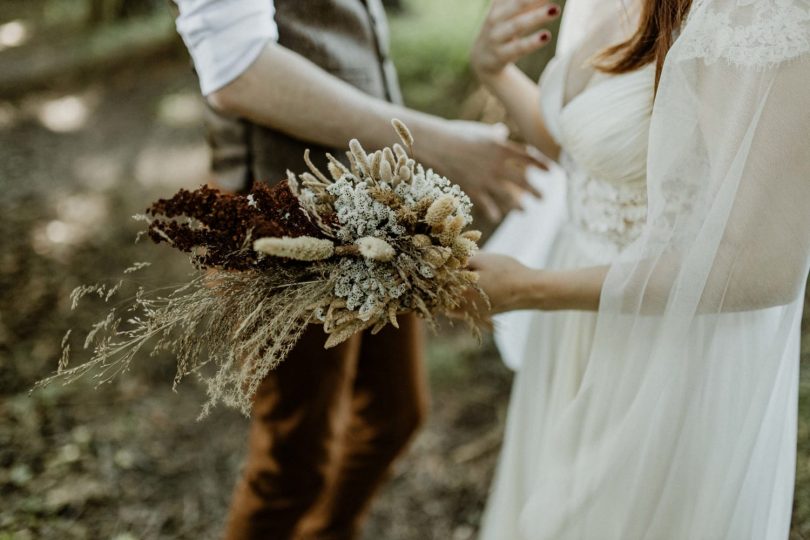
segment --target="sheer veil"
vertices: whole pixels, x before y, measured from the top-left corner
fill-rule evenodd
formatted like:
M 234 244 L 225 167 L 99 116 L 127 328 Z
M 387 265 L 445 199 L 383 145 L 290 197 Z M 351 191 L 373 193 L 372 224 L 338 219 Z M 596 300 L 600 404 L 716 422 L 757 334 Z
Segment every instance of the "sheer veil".
M 648 154 L 648 220 L 644 233 L 611 267 L 603 292 L 594 345 L 577 397 L 541 444 L 539 472 L 520 520 L 525 537 L 535 539 L 787 539 L 794 471 L 800 318 L 810 262 L 810 0 L 695 0 L 690 14 L 666 60 L 653 111 Z M 590 24 L 588 9 L 615 3 L 611 0 L 571 0 L 563 25 L 562 50 L 573 49 L 583 42 Z

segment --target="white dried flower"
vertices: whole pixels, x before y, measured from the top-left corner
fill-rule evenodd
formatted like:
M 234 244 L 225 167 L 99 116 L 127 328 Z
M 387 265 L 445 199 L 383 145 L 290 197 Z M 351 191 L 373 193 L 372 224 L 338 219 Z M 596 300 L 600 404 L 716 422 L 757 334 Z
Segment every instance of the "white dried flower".
M 396 186 L 395 192 L 405 204 L 412 206 L 425 198 L 435 200 L 444 195 L 451 195 L 456 201 L 458 214 L 464 218 L 465 225 L 471 223 L 472 219 L 471 213 L 472 209 L 472 203 L 469 198 L 458 185 L 454 185 L 446 178 L 437 174 L 430 169 L 426 170 L 421 166 L 417 164 L 410 181 L 401 183 Z
M 433 268 L 429 267 L 431 266 L 427 264 L 421 264 L 418 269 L 421 275 L 426 278 L 433 278 L 435 274 L 434 273 Z
M 353 311 L 359 310 L 361 306 L 380 303 L 385 304 L 389 301 L 398 298 L 407 291 L 407 287 L 402 284 L 398 277 L 396 272 L 390 265 L 382 264 L 372 260 L 355 258 L 344 258 L 340 262 L 336 271 L 337 276 L 334 292 L 337 297 L 346 299 L 346 308 Z
M 356 244 L 359 248 L 360 254 L 366 258 L 383 262 L 389 262 L 395 257 L 396 251 L 389 243 L 382 239 L 368 236 L 357 239 Z
M 305 236 L 292 238 L 290 237 L 283 237 L 279 238 L 271 237 L 260 238 L 255 241 L 253 247 L 255 251 L 276 257 L 280 257 L 303 261 L 314 261 L 326 259 L 332 256 L 334 252 L 334 244 L 329 240 Z
M 337 233 L 338 238 L 344 241 L 352 243 L 357 239 L 365 236 L 388 237 L 401 235 L 406 231 L 397 221 L 395 211 L 390 207 L 374 199 L 368 192 L 368 185 L 364 182 L 357 182 L 355 178 L 347 175 L 328 187 L 326 191 L 335 197 L 334 206 L 340 227 Z

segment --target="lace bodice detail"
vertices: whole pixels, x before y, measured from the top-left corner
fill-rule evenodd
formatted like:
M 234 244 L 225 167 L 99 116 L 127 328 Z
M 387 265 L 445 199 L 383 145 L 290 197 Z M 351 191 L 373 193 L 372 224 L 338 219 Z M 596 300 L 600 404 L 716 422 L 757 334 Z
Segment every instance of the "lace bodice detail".
M 632 73 L 608 77 L 591 85 L 567 103 L 563 104 L 563 87 L 568 58 L 556 58 L 546 71 L 541 82 L 543 112 L 550 131 L 562 148 L 560 162 L 568 176 L 568 196 L 569 216 L 586 250 L 597 259 L 610 259 L 639 236 L 646 217 L 646 183 L 647 141 L 653 97 L 654 69 L 652 65 Z

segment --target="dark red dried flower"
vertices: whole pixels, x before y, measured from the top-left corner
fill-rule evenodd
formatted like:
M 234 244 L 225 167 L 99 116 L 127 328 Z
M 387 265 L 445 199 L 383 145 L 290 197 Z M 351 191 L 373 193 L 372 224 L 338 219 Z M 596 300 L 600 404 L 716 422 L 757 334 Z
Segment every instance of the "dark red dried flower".
M 195 261 L 203 268 L 214 267 L 231 270 L 244 270 L 263 267 L 250 246 L 250 240 L 270 236 L 305 236 L 324 237 L 323 233 L 308 218 L 285 180 L 272 186 L 256 182 L 248 195 L 229 194 L 204 186 L 193 191 L 181 190 L 169 199 L 161 199 L 152 204 L 146 212 L 153 219 L 149 225 L 148 234 L 155 243 L 169 242 L 177 249 L 189 253 L 201 247 L 195 255 Z

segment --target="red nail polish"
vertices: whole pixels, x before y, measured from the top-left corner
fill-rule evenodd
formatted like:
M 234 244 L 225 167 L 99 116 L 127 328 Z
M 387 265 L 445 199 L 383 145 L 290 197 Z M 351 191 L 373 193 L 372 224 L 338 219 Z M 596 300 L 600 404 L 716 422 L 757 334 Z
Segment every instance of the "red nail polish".
M 548 33 L 542 33 L 539 38 L 541 42 L 545 42 L 549 40 L 550 36 Z
M 556 6 L 552 6 L 548 8 L 548 15 L 551 16 L 556 16 L 559 12 L 559 8 Z

